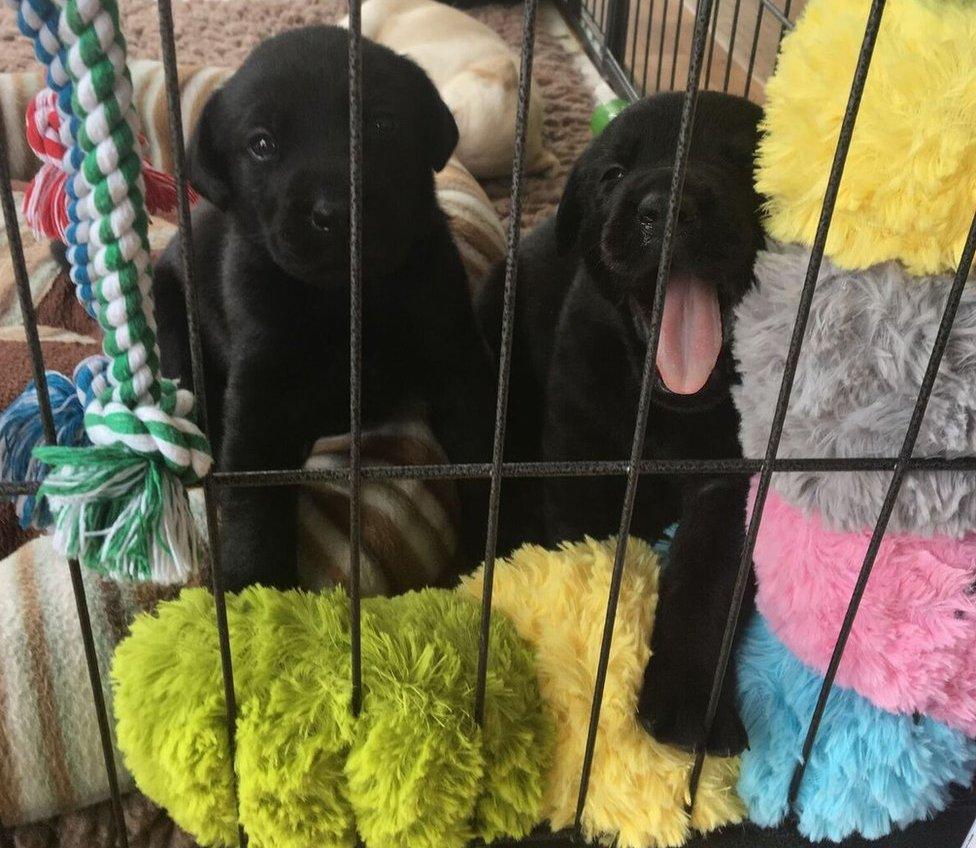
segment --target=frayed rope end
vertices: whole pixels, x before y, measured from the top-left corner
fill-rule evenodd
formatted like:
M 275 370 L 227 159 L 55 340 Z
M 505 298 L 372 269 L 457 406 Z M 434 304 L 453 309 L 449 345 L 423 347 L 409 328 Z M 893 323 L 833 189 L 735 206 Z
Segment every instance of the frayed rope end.
M 112 578 L 170 584 L 184 582 L 197 567 L 201 544 L 190 510 L 186 492 L 179 480 L 167 469 L 161 459 L 144 457 L 122 447 L 94 447 L 78 448 L 42 447 L 35 450 L 35 457 L 52 468 L 38 492 L 49 504 L 54 517 L 54 545 L 66 556 L 77 559 L 88 568 Z

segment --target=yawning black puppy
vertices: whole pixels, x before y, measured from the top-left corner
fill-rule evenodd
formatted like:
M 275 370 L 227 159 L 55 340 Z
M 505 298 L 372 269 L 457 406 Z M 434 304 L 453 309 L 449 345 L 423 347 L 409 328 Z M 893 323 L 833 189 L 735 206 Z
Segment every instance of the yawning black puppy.
M 519 282 L 507 450 L 508 460 L 629 460 L 673 167 L 683 95 L 666 93 L 629 107 L 591 144 L 571 173 L 557 215 L 526 238 L 519 257 Z M 739 456 L 738 421 L 728 390 L 735 377 L 729 342 L 732 309 L 750 286 L 753 261 L 761 244 L 760 203 L 751 180 L 760 108 L 740 98 L 705 92 L 700 98 L 663 313 L 655 384 L 644 455 L 648 459 L 719 459 Z M 640 717 L 658 739 L 691 748 L 698 741 L 744 536 L 746 479 L 654 474 L 640 480 L 631 531 L 636 535 L 654 541 L 670 523 L 681 520 L 661 585 L 653 643 L 653 656 L 640 702 Z M 544 502 L 541 525 L 526 530 L 550 543 L 589 535 L 603 537 L 618 533 L 625 483 L 621 476 L 551 479 L 542 484 L 541 498 L 528 484 L 513 483 L 506 523 L 524 523 L 534 501 Z M 746 739 L 734 705 L 734 684 L 730 674 L 709 749 L 718 752 L 741 750 Z M 488 339 L 497 339 L 503 275 L 497 272 L 479 308 Z
M 350 430 L 349 362 L 350 260 L 349 124 L 346 30 L 321 26 L 295 30 L 263 42 L 206 106 L 189 148 L 190 179 L 208 202 L 194 212 L 194 263 L 202 310 L 209 411 L 221 471 L 300 468 L 315 438 Z M 493 385 L 488 356 L 478 334 L 461 261 L 434 193 L 433 172 L 444 167 L 459 137 L 452 115 L 421 68 L 381 46 L 363 43 L 363 406 L 365 426 L 420 411 L 452 462 L 484 461 L 489 456 Z M 222 499 L 223 568 L 229 590 L 256 582 L 283 588 L 296 585 L 295 488 L 235 488 Z M 189 383 L 191 373 L 178 239 L 172 242 L 156 267 L 155 292 L 164 373 Z M 462 492 L 462 545 L 472 566 L 483 543 L 481 488 Z

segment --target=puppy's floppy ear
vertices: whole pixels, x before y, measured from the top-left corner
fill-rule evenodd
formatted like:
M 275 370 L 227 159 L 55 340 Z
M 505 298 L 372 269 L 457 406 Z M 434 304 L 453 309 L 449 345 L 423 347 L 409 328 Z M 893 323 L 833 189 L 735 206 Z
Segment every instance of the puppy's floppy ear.
M 428 76 L 418 67 L 421 109 L 432 170 L 436 172 L 442 170 L 447 163 L 458 143 L 459 131 L 453 115 Z
M 191 136 L 187 153 L 189 180 L 197 191 L 218 208 L 225 209 L 230 200 L 231 190 L 229 168 L 229 158 L 226 148 L 226 140 L 222 135 L 221 91 L 217 90 L 207 101 L 197 125 Z
M 572 249 L 578 237 L 583 218 L 584 208 L 584 164 L 581 158 L 572 169 L 560 200 L 556 217 L 556 230 L 557 248 L 560 253 L 565 253 Z

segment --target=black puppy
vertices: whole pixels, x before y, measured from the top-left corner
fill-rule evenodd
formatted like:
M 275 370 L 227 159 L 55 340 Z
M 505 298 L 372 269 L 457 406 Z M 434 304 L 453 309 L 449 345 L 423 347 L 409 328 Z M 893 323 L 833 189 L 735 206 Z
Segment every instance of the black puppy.
M 209 415 L 222 471 L 300 468 L 317 436 L 349 432 L 350 223 L 347 32 L 339 28 L 319 26 L 290 31 L 262 43 L 206 106 L 189 146 L 190 181 L 209 202 L 194 211 L 194 263 L 201 308 Z M 452 115 L 420 67 L 379 45 L 363 43 L 363 426 L 421 410 L 451 462 L 485 461 L 490 453 L 493 386 L 488 354 L 480 339 L 461 261 L 435 197 L 433 172 L 444 167 L 459 137 Z M 294 487 L 233 489 L 222 500 L 223 567 L 229 590 L 256 583 L 286 588 L 297 584 Z M 189 382 L 191 372 L 178 238 L 173 240 L 155 268 L 155 296 L 164 374 Z M 480 488 L 462 492 L 462 545 L 472 566 L 484 541 L 479 528 L 486 514 Z
M 667 93 L 630 106 L 592 143 L 571 172 L 557 215 L 526 238 L 519 256 L 519 282 L 507 449 L 508 460 L 629 460 L 673 167 L 683 95 Z M 720 459 L 740 456 L 737 415 L 728 390 L 736 378 L 730 350 L 731 311 L 751 284 L 753 261 L 762 241 L 760 202 L 751 181 L 760 108 L 740 98 L 707 92 L 700 96 L 663 313 L 654 392 L 644 455 L 648 459 Z M 651 660 L 639 706 L 641 719 L 658 739 L 691 748 L 698 742 L 743 541 L 746 479 L 655 475 L 640 480 L 631 532 L 653 541 L 672 523 L 681 520 L 661 584 Z M 525 525 L 533 503 L 543 502 L 543 514 L 525 530 L 549 543 L 590 535 L 604 537 L 618 533 L 625 483 L 621 476 L 551 479 L 539 484 L 514 483 L 505 522 Z M 709 749 L 718 752 L 740 750 L 746 739 L 734 705 L 734 682 L 729 675 Z M 479 307 L 488 339 L 497 339 L 503 280 L 497 271 Z

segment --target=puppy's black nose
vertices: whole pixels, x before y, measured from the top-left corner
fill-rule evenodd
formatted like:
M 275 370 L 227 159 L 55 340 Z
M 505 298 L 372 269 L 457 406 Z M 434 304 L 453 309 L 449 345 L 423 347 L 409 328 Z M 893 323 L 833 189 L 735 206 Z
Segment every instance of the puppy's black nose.
M 639 203 L 637 212 L 638 222 L 645 227 L 659 226 L 663 227 L 667 215 L 668 201 L 668 193 L 661 191 L 650 191 Z M 689 224 L 697 218 L 697 207 L 694 200 L 685 192 L 681 199 L 678 211 L 678 224 Z
M 319 197 L 315 201 L 309 214 L 309 219 L 313 228 L 324 234 L 335 234 L 339 232 L 344 224 L 345 208 L 339 204 L 330 201 L 323 197 Z

